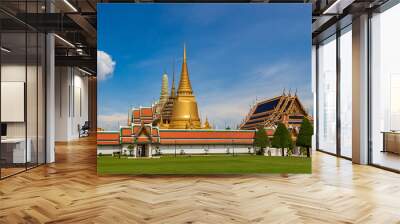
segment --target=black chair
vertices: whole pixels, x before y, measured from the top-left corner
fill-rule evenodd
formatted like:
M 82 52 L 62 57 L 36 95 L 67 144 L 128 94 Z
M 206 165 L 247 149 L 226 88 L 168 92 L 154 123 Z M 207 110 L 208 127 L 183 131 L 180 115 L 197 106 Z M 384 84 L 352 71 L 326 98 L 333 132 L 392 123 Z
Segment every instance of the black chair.
M 80 128 L 79 133 L 79 137 L 85 137 L 89 136 L 89 130 L 90 128 L 89 121 L 85 121 L 84 125 Z

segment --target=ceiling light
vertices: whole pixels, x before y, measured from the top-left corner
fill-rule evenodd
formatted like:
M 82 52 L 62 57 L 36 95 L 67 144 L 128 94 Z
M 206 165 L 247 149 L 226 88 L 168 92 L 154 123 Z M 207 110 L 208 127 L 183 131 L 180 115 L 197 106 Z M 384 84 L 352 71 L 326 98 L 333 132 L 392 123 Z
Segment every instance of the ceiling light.
M 84 73 L 90 76 L 92 76 L 92 73 L 89 72 L 85 70 L 78 67 L 78 71 L 79 70 Z
M 68 5 L 74 12 L 78 12 L 78 11 L 68 0 L 64 0 L 64 3 Z
M 68 45 L 73 48 L 75 48 L 75 45 L 74 45 L 70 42 L 60 36 L 56 34 L 53 35 Z
M 3 51 L 7 53 L 10 53 L 12 51 L 6 48 L 2 47 L 0 48 L 2 52 Z
M 336 14 L 342 14 L 344 9 L 346 8 L 354 2 L 356 0 L 337 0 L 332 4 L 322 13 L 323 15 Z

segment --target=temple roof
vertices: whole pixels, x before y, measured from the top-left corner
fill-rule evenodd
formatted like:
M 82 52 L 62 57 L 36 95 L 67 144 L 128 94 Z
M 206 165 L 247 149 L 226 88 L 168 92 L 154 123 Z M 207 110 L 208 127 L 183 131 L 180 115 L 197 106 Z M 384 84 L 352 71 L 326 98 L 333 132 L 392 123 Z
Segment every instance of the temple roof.
M 257 106 L 254 112 L 256 115 L 256 113 L 260 113 L 268 111 L 275 109 L 275 108 L 278 104 L 280 99 L 280 97 L 278 97 L 268 100 L 266 100 L 257 104 Z
M 253 106 L 243 122 L 239 128 L 247 130 L 252 129 L 256 129 L 260 125 L 267 127 L 273 127 L 279 122 L 285 123 L 289 126 L 299 126 L 303 118 L 306 117 L 311 120 L 312 119 L 308 114 L 304 108 L 297 95 L 287 95 L 283 94 L 283 95 L 258 102 L 255 106 Z

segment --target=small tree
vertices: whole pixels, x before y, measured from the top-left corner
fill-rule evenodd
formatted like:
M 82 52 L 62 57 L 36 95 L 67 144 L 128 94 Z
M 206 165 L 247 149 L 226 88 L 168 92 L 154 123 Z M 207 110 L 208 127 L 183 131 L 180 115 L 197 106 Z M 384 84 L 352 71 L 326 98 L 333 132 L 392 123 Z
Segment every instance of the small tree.
M 269 146 L 270 144 L 269 139 L 267 135 L 263 126 L 259 126 L 256 131 L 255 136 L 254 144 L 255 146 L 260 148 L 260 151 L 257 152 L 257 154 L 262 155 L 264 154 L 265 148 Z
M 134 145 L 133 144 L 129 144 L 131 145 L 127 145 L 129 146 L 127 147 L 129 152 L 129 155 L 132 156 L 133 154 L 134 149 Z
M 307 157 L 310 157 L 310 148 L 312 144 L 313 127 L 309 120 L 306 118 L 304 118 L 300 127 L 300 129 L 299 133 L 297 137 L 296 145 L 302 147 L 306 148 Z
M 292 144 L 292 143 L 289 131 L 283 123 L 279 123 L 276 130 L 275 131 L 272 142 L 272 147 L 277 148 L 281 148 L 282 150 L 282 156 L 284 156 L 284 149 L 286 148 L 290 148 Z

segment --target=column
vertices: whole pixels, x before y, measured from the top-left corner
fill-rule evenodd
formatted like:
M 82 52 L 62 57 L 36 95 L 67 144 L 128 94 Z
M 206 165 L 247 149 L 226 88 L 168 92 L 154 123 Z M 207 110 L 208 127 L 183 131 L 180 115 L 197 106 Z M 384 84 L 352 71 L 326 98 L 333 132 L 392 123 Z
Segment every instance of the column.
M 51 163 L 55 161 L 55 146 L 54 142 L 55 134 L 55 47 L 54 34 L 50 33 L 46 35 L 46 96 L 46 163 Z
M 356 18 L 353 18 L 352 31 L 353 31 L 352 38 L 352 93 L 353 97 L 352 102 L 352 161 L 358 164 L 368 164 L 368 88 L 368 15 L 364 14 Z

